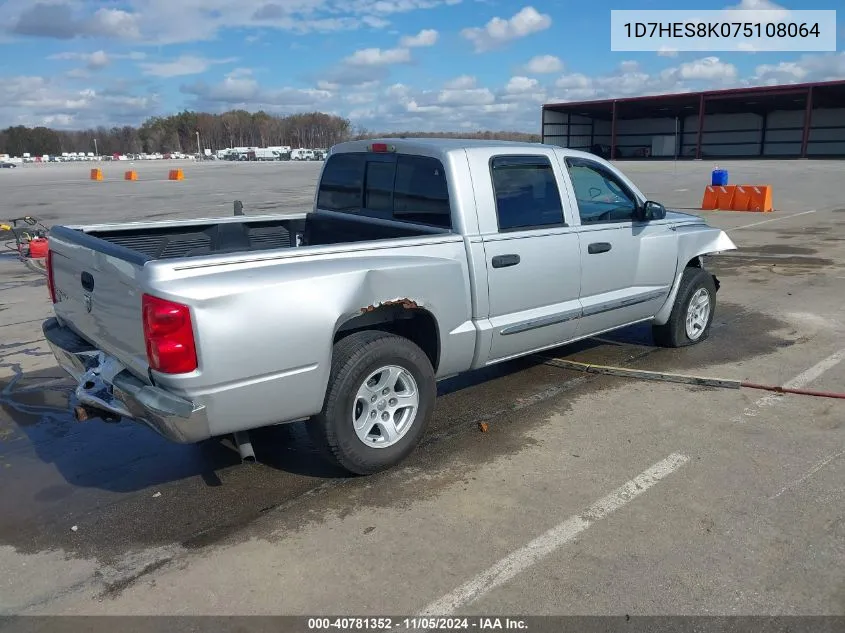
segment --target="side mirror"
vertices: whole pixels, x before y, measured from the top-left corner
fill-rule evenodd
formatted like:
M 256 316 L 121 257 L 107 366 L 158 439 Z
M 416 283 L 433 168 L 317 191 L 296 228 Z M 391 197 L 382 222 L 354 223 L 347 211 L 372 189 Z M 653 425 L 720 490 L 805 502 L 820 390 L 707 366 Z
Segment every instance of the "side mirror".
M 660 220 L 666 218 L 666 208 L 661 204 L 654 201 L 646 201 L 643 205 L 643 220 L 646 221 Z

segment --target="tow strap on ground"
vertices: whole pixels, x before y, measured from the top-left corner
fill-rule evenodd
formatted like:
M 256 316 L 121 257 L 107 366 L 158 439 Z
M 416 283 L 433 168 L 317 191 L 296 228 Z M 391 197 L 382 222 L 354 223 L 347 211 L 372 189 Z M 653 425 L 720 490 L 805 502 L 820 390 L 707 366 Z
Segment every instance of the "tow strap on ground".
M 746 388 L 780 393 L 839 399 L 845 399 L 845 393 L 826 392 L 779 386 L 773 386 L 738 380 L 651 371 L 563 360 L 551 357 L 541 356 L 545 363 L 549 365 L 581 372 L 607 375 L 653 381 L 668 382 L 729 389 L 735 389 Z

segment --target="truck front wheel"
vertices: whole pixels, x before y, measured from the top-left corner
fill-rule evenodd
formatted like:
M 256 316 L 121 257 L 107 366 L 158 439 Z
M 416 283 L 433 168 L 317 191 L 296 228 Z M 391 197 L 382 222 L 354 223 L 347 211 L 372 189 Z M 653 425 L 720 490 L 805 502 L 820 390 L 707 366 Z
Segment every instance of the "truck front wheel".
M 418 346 L 409 340 L 386 332 L 367 330 L 350 334 L 334 345 L 330 378 L 322 411 L 308 422 L 309 433 L 323 453 L 351 473 L 365 475 L 385 470 L 404 460 L 414 450 L 433 414 L 436 397 L 436 381 L 430 360 Z
M 657 345 L 668 347 L 680 347 L 699 343 L 708 337 L 715 311 L 717 289 L 712 274 L 701 268 L 687 267 L 683 272 L 678 291 L 669 319 L 664 325 L 653 325 L 653 337 Z

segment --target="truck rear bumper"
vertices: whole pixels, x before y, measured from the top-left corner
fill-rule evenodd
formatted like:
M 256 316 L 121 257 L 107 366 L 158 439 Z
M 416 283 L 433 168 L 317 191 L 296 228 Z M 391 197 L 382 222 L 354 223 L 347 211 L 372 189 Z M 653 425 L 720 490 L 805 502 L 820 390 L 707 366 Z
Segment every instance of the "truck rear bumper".
M 43 323 L 42 328 L 46 340 L 59 365 L 78 382 L 75 395 L 80 404 L 119 417 L 123 417 L 145 424 L 171 441 L 182 443 L 194 443 L 211 437 L 206 408 L 160 388 L 146 384 L 128 371 L 117 360 L 106 355 L 68 328 L 63 327 L 54 316 Z

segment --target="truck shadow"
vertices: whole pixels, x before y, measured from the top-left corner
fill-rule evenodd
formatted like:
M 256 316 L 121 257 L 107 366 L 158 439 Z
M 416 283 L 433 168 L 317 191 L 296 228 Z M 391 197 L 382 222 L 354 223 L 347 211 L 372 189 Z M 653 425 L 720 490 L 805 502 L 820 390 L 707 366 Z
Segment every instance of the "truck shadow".
M 69 485 L 83 487 L 93 487 L 115 492 L 128 492 L 200 474 L 209 484 L 218 481 L 214 471 L 239 462 L 238 456 L 218 443 L 211 442 L 194 445 L 181 445 L 170 442 L 143 426 L 132 422 L 109 424 L 97 420 L 83 423 L 76 423 L 70 414 L 68 404 L 73 385 L 58 367 L 44 370 L 17 374 L 8 381 L 0 381 L 0 459 L 11 469 L 15 469 L 16 462 L 33 457 L 54 467 Z
M 56 489 L 56 473 L 61 477 L 60 487 L 93 488 L 116 493 L 129 493 L 199 476 L 207 487 L 222 486 L 225 471 L 241 465 L 241 458 L 224 438 L 215 438 L 195 444 L 180 444 L 169 441 L 143 425 L 132 421 L 114 423 L 92 420 L 82 423 L 74 421 L 69 408 L 74 384 L 58 367 L 24 373 L 14 366 L 15 375 L 10 379 L 0 380 L 0 471 L 15 472 L 26 470 L 37 478 L 43 475 L 43 488 L 54 493 L 42 492 L 37 481 L 30 483 L 36 494 L 60 494 Z M 345 472 L 322 459 L 308 437 L 303 422 L 252 431 L 251 437 L 258 459 L 252 472 L 260 471 L 263 479 L 270 471 L 316 478 L 335 478 L 345 476 Z M 33 466 L 33 458 L 42 464 L 51 466 L 54 470 Z M 12 490 L 0 490 L 0 497 L 16 493 Z
M 58 473 L 66 485 L 76 488 L 93 488 L 116 493 L 133 492 L 189 478 L 201 478 L 206 487 L 223 486 L 224 473 L 242 463 L 239 455 L 219 438 L 188 445 L 173 443 L 140 424 L 133 422 L 105 423 L 99 420 L 77 423 L 70 414 L 68 404 L 73 385 L 58 367 L 25 373 L 17 371 L 10 380 L 0 381 L 0 462 L 14 471 L 20 462 L 29 460 L 29 470 L 33 471 L 32 458 L 53 467 L 55 472 L 44 471 L 45 486 L 49 488 Z M 308 437 L 304 422 L 262 428 L 250 433 L 258 461 L 254 469 L 261 478 L 290 474 L 309 478 L 330 479 L 347 477 L 346 473 L 323 459 Z M 517 374 L 543 363 L 540 357 L 525 357 L 441 381 L 438 385 L 438 397 L 453 397 L 489 381 Z M 651 340 L 649 329 L 633 327 L 614 333 L 613 338 L 621 344 L 631 343 L 649 345 Z M 550 351 L 575 354 L 603 344 L 590 339 Z M 38 477 L 41 469 L 35 468 L 33 476 Z M 15 494 L 11 489 L 0 495 Z

